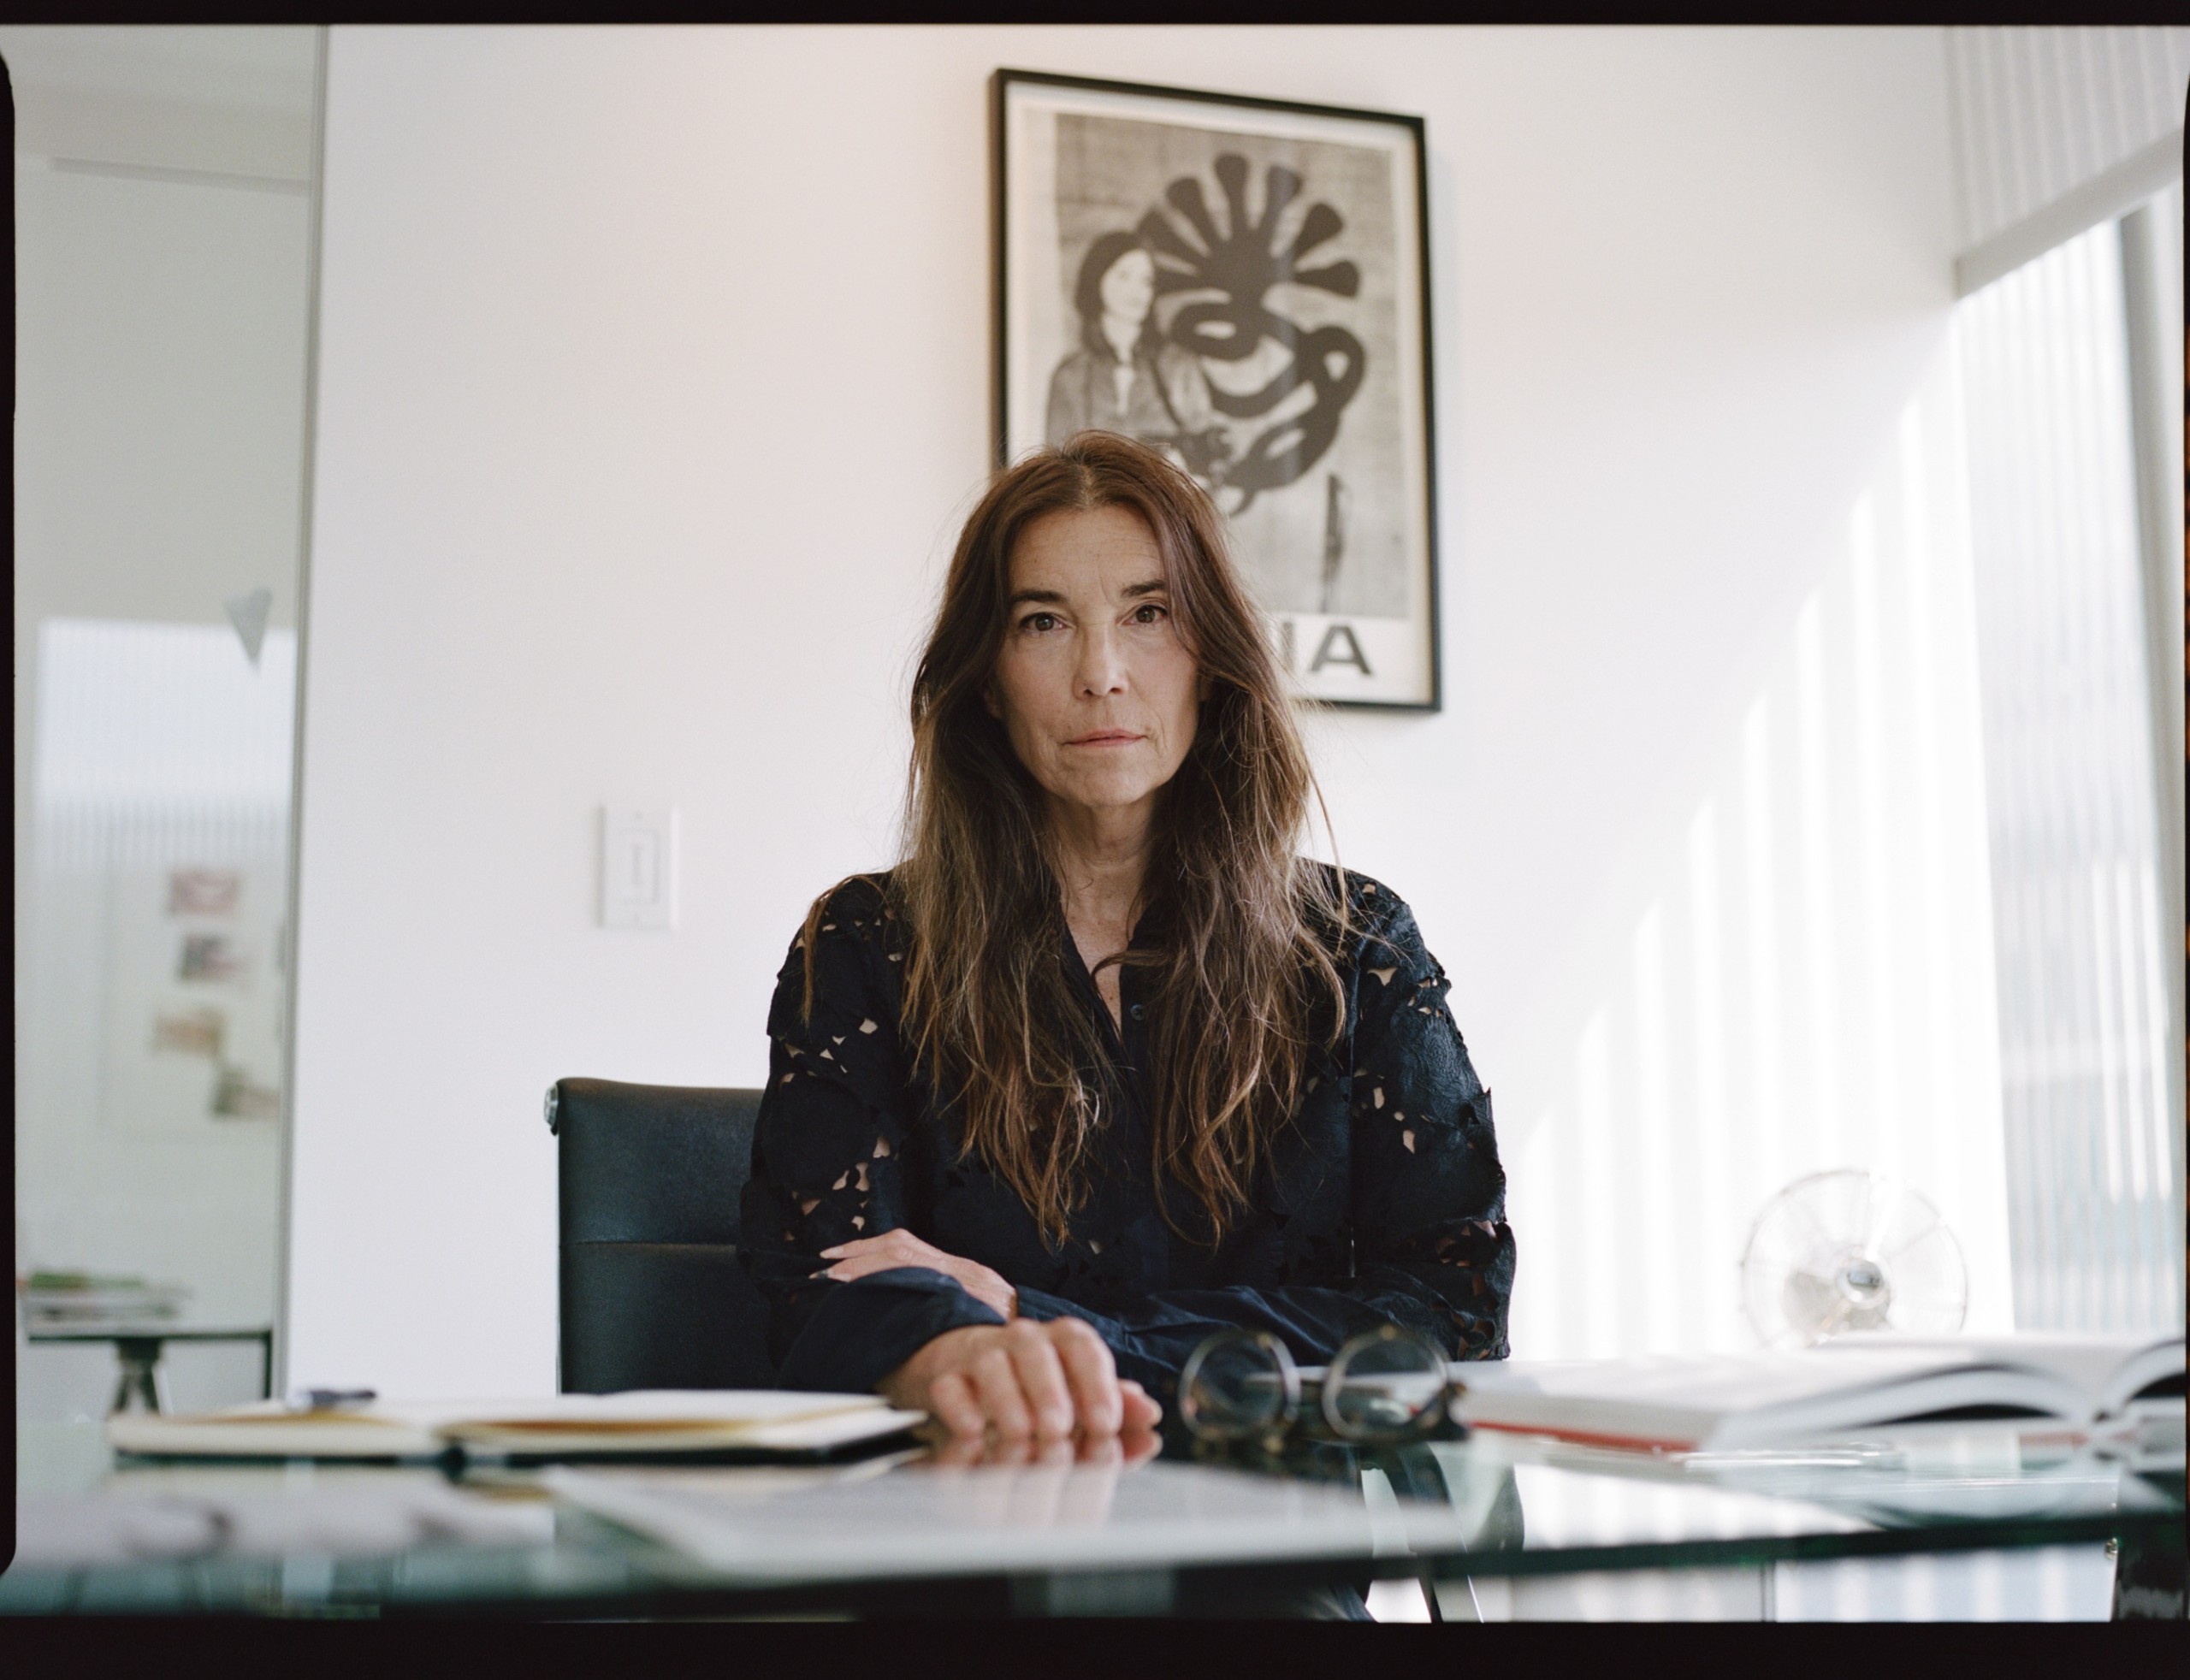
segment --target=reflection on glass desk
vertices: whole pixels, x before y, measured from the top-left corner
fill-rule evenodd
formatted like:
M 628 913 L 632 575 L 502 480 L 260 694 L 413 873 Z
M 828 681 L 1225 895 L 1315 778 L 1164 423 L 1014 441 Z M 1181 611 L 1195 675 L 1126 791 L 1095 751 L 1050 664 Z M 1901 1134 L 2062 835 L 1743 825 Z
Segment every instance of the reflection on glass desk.
M 476 1469 L 457 1479 L 417 1467 L 116 1464 L 92 1429 L 24 1430 L 18 1561 L 0 1582 L 0 1612 L 491 1613 L 540 1616 L 778 1613 L 1166 1613 L 1215 1582 L 1331 1582 L 1761 1566 L 1779 1561 L 2111 1541 L 2180 1571 L 2185 1493 L 2178 1412 L 2172 1434 L 2105 1443 L 1943 1425 L 1817 1451 L 1636 1457 L 1494 1434 L 1375 1452 L 1307 1446 L 1276 1460 L 1171 1453 L 1144 1464 L 1074 1462 L 1068 1451 L 1038 1463 L 946 1467 L 917 1446 L 846 1464 L 791 1467 Z

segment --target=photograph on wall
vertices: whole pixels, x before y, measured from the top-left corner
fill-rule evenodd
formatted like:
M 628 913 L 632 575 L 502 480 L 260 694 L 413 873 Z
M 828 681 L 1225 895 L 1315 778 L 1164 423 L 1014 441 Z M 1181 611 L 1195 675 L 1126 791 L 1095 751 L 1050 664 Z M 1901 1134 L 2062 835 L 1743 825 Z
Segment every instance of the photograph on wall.
M 103 1051 L 97 1101 L 104 1122 L 123 1132 L 176 1136 L 250 1130 L 235 1122 L 278 1120 L 281 1072 L 283 992 L 279 966 L 284 874 L 278 854 L 214 864 L 166 868 L 135 861 L 113 866 L 104 880 L 99 921 L 104 927 Z
M 1207 488 L 1228 520 L 1241 566 L 1275 625 L 1280 651 L 1305 695 L 1332 702 L 1435 709 L 1439 702 L 1434 486 L 1426 293 L 1423 124 L 1416 118 L 1000 70 L 995 75 L 998 455 L 1003 463 L 1087 428 L 1122 432 L 1158 447 Z

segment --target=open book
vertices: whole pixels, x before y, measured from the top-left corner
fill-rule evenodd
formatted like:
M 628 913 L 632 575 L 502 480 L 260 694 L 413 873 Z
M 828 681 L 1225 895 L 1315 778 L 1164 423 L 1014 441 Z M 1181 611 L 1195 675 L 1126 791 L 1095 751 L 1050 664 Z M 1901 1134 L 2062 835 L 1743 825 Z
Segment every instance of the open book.
M 519 1459 L 696 1457 L 713 1458 L 814 1457 L 902 1433 L 923 1419 L 921 1413 L 894 1410 L 876 1395 L 739 1389 L 736 1391 L 635 1391 L 607 1395 L 567 1394 L 542 1399 L 462 1402 L 384 1402 L 354 1407 L 296 1409 L 275 1401 L 198 1414 L 117 1413 L 107 1419 L 107 1439 L 121 1452 L 165 1457 L 386 1459 L 435 1458 L 454 1449 L 467 1457 Z
M 1598 1446 L 1672 1452 L 1812 1442 L 1896 1424 L 1982 1418 L 2039 1420 L 2080 1430 L 2148 1399 L 2182 1400 L 2185 1364 L 2184 1339 L 2033 1334 L 2008 1337 L 1921 1338 L 1875 1333 L 1846 1334 L 1811 1349 L 1736 1355 L 1657 1356 L 1601 1362 L 1510 1362 L 1454 1367 L 1467 1388 L 1453 1411 L 1476 1428 L 1544 1435 Z

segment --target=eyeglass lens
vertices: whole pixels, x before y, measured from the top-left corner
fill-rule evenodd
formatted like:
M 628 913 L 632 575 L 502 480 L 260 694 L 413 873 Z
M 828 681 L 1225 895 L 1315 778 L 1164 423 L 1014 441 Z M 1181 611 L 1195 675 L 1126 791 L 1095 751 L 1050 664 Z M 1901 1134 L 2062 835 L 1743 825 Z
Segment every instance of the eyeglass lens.
M 1441 1353 L 1417 1336 L 1394 1329 L 1367 1338 L 1341 1351 L 1323 1380 L 1322 1405 L 1325 1421 L 1337 1434 L 1356 1440 L 1396 1436 L 1419 1426 L 1447 1391 L 1447 1370 Z
M 1227 1336 L 1209 1343 L 1198 1352 L 1181 1376 L 1181 1408 L 1183 1419 L 1196 1434 L 1216 1438 L 1241 1438 L 1266 1431 L 1283 1423 L 1297 1402 L 1298 1380 L 1282 1348 L 1266 1337 Z

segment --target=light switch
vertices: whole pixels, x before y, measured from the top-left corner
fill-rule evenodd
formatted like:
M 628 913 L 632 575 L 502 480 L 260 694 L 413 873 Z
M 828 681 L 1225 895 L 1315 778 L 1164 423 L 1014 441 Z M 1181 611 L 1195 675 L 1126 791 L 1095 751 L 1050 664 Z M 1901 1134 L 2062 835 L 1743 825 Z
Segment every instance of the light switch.
M 603 806 L 601 814 L 601 922 L 605 928 L 672 929 L 675 924 L 677 873 L 677 813 L 674 808 Z

